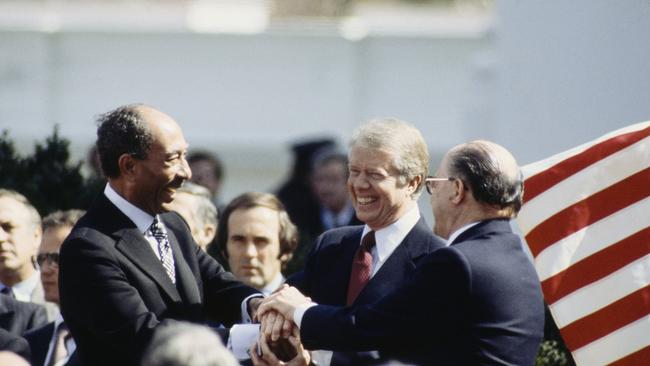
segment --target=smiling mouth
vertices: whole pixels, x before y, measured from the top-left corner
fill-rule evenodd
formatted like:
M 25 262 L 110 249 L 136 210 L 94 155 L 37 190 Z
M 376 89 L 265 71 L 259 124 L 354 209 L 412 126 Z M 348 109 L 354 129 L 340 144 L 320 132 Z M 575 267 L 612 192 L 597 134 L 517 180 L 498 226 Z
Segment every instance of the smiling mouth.
M 376 201 L 377 199 L 373 197 L 357 197 L 356 201 L 361 205 L 365 205 L 370 204 Z

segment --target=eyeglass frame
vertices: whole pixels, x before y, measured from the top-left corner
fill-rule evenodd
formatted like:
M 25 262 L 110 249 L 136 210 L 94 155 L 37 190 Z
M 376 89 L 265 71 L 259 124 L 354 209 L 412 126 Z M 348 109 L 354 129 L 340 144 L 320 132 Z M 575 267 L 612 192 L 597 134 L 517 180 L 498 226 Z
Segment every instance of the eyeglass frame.
M 429 176 L 425 178 L 424 182 L 426 190 L 429 195 L 433 195 L 433 188 L 434 187 L 430 186 L 429 182 L 446 181 L 453 181 L 460 178 L 454 177 L 439 177 Z
M 36 257 L 36 262 L 38 263 L 39 267 L 43 265 L 46 261 L 49 265 L 55 264 L 59 265 L 60 255 L 58 252 L 45 252 L 43 253 L 38 253 Z

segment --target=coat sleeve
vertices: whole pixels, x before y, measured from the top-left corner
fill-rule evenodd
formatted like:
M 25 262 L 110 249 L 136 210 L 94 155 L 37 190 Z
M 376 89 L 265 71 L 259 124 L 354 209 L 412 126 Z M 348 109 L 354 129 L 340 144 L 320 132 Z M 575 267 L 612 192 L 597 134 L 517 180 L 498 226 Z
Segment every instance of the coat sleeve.
M 399 288 L 374 303 L 359 307 L 316 306 L 307 310 L 302 320 L 301 329 L 301 338 L 307 349 L 324 349 L 338 351 L 362 351 L 374 349 L 390 350 L 403 348 L 434 341 L 438 337 L 442 337 L 457 324 L 457 317 L 462 316 L 462 310 L 456 307 L 463 303 L 461 299 L 469 295 L 469 267 L 461 254 L 450 248 L 445 248 L 428 255 L 418 267 L 413 278 Z

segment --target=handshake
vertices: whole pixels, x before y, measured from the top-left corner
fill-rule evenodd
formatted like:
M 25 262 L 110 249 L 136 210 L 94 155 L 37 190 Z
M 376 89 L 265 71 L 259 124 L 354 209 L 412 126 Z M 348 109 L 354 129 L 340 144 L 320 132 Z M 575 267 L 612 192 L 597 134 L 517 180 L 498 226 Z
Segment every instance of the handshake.
M 312 304 L 311 299 L 302 295 L 296 288 L 284 285 L 270 296 L 263 299 L 257 298 L 250 301 L 251 314 L 255 314 L 254 319 L 261 323 L 259 338 L 249 351 L 253 365 L 259 366 L 282 365 L 292 366 L 309 365 L 311 360 L 309 352 L 305 350 L 301 342 L 299 329 L 294 320 L 294 314 L 297 308 L 305 309 Z

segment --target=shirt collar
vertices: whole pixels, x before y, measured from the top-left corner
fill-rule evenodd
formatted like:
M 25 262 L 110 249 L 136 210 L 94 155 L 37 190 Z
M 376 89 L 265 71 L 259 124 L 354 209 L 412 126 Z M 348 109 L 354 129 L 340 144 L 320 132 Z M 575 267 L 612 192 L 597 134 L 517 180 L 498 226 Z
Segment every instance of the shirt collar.
M 145 212 L 128 201 L 121 196 L 107 183 L 104 192 L 108 200 L 113 203 L 116 207 L 132 221 L 143 234 L 147 231 L 153 222 L 154 217 Z
M 18 283 L 11 287 L 12 292 L 15 298 L 20 301 L 29 302 L 31 301 L 31 296 L 40 281 L 40 273 L 37 269 L 31 276 L 24 280 Z M 2 284 L 1 288 L 9 287 L 3 284 Z
M 284 283 L 285 279 L 281 272 L 278 272 L 274 278 L 265 286 L 260 290 L 265 296 L 267 296 L 274 292 L 277 289 Z
M 474 222 L 463 226 L 452 233 L 447 241 L 446 246 L 452 245 L 451 244 L 456 238 L 464 232 L 471 228 L 472 227 L 478 224 L 480 222 Z
M 375 239 L 377 252 L 379 261 L 382 262 L 392 253 L 416 224 L 420 218 L 420 212 L 417 204 L 413 204 L 412 208 L 407 211 L 403 216 L 393 223 L 375 232 Z M 368 225 L 364 225 L 362 236 L 362 238 L 371 230 Z

